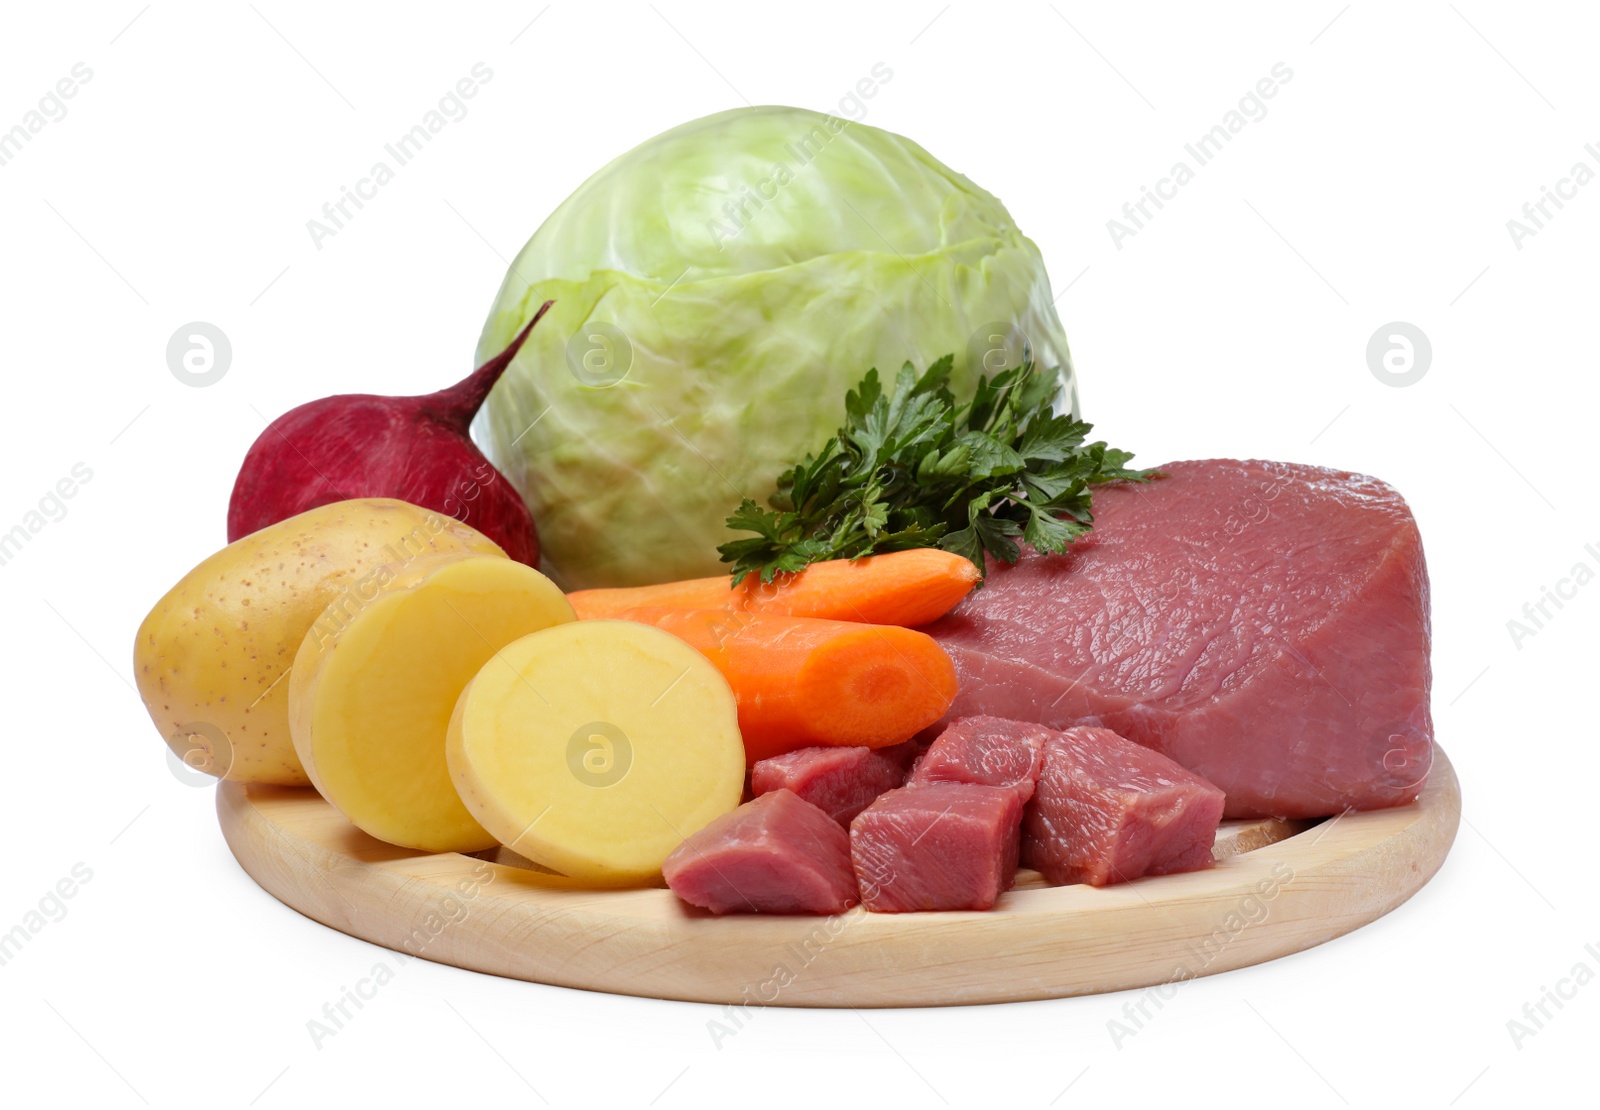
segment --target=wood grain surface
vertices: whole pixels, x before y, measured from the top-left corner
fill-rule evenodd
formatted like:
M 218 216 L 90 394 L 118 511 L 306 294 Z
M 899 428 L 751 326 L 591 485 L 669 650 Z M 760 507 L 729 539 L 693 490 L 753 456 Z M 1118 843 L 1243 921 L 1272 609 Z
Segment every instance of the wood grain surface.
M 1431 779 L 1419 801 L 1403 808 L 1338 816 L 1318 823 L 1226 822 L 1217 839 L 1217 866 L 1202 872 L 1150 878 L 1101 889 L 1047 886 L 1028 871 L 991 912 L 878 915 L 856 909 L 832 918 L 740 915 L 718 918 L 686 906 L 665 889 L 579 890 L 501 850 L 473 856 L 420 853 L 384 844 L 362 833 L 310 789 L 220 783 L 216 802 L 224 835 L 240 865 L 269 893 L 311 919 L 372 943 L 461 968 L 554 985 L 695 1002 L 867 1007 L 995 1003 L 1117 991 L 1235 969 L 1307 949 L 1373 921 L 1403 903 L 1435 874 L 1453 842 L 1460 818 L 1460 788 L 1450 762 L 1436 746 Z

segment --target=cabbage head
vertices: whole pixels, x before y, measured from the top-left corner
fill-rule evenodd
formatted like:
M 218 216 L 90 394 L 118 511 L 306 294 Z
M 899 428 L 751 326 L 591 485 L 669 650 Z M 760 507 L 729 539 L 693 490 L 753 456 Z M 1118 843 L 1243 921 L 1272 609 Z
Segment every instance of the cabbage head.
M 948 352 L 956 355 L 952 386 L 960 397 L 979 377 L 1019 363 L 1024 340 L 1041 366 L 1062 368 L 1065 406 L 1076 407 L 1069 353 L 1039 249 L 1017 227 L 1000 201 L 905 137 L 796 107 L 754 107 L 723 112 L 676 127 L 634 148 L 593 175 L 551 214 L 512 263 L 479 339 L 479 363 L 502 350 L 547 298 L 555 301 L 491 396 L 476 429 L 488 455 L 529 502 L 539 530 L 546 568 L 566 589 L 634 585 L 723 573 L 716 546 L 734 537 L 723 521 L 745 495 L 765 504 L 780 473 L 816 448 L 843 422 L 845 393 L 872 367 L 891 375 L 909 359 L 919 370 Z

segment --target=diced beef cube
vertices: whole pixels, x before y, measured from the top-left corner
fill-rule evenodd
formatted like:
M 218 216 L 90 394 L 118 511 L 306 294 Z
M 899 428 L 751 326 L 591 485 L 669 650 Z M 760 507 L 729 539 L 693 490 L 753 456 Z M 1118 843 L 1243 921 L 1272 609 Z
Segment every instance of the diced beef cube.
M 1203 869 L 1212 864 L 1212 847 L 1226 800 L 1221 789 L 1160 754 L 1102 728 L 1078 727 L 1052 736 L 1045 745 L 1043 770 L 1024 820 L 1022 860 L 1055 884 L 1085 883 L 1102 886 L 1140 877 Z
M 1055 733 L 1040 725 L 990 716 L 973 716 L 955 721 L 936 738 L 907 780 L 908 785 L 948 782 L 1016 788 L 1025 803 L 1032 796 L 1041 770 L 1045 741 Z
M 882 795 L 851 822 L 850 835 L 851 853 L 863 905 L 872 912 L 990 909 L 1015 880 L 1023 804 L 1016 788 L 946 783 L 897 788 Z
M 917 750 L 916 745 L 907 743 L 880 749 L 850 746 L 809 747 L 759 761 L 752 770 L 752 791 L 759 796 L 778 789 L 787 789 L 826 812 L 845 827 L 879 795 L 902 784 L 908 764 Z
M 688 838 L 665 860 L 662 870 L 670 889 L 682 900 L 717 914 L 740 912 L 830 914 L 842 912 L 857 903 L 857 888 L 851 861 L 848 833 L 826 813 L 785 789 L 763 795 L 719 817 Z

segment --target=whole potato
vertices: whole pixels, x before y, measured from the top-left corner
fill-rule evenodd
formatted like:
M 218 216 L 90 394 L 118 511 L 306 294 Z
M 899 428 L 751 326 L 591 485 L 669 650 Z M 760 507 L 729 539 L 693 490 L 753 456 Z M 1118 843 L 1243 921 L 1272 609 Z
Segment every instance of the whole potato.
M 135 677 L 148 713 L 172 750 L 191 767 L 229 780 L 286 785 L 310 785 L 291 739 L 288 708 L 289 672 L 302 641 L 325 612 L 351 614 L 373 599 L 400 567 L 426 552 L 505 553 L 478 531 L 433 511 L 393 499 L 360 499 L 331 503 L 290 518 L 235 541 L 187 573 L 155 606 L 138 629 L 134 654 Z

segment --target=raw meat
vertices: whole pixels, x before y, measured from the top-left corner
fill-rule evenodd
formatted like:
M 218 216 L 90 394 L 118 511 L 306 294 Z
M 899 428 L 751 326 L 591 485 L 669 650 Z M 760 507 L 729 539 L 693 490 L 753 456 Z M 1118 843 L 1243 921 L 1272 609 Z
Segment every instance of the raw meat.
M 1167 477 L 1146 484 L 1110 483 L 1094 493 L 1095 530 L 1058 557 L 1027 552 L 1015 565 L 990 564 L 987 582 L 929 630 L 955 661 L 961 688 L 949 717 L 985 714 L 1036 721 L 1049 726 L 1102 725 L 1174 759 L 1226 791 L 1228 816 L 1312 817 L 1410 803 L 1422 789 L 1431 761 L 1429 589 L 1422 547 L 1412 514 L 1398 493 L 1375 478 L 1303 465 L 1216 460 L 1163 465 Z
M 1015 788 L 947 783 L 893 789 L 881 796 L 852 822 L 849 834 L 851 853 L 863 905 L 871 912 L 900 912 L 934 910 L 988 910 L 1013 883 L 1017 866 L 1023 802 Z
M 1223 791 L 1158 753 L 1127 740 L 1107 729 L 1082 727 L 1051 735 L 1044 747 L 1044 768 L 1023 821 L 1022 862 L 1040 871 L 1050 883 L 1102 886 L 1144 876 L 1197 870 L 1212 866 L 1212 848 L 1224 806 Z
M 669 887 L 681 900 L 719 914 L 738 912 L 831 914 L 842 912 L 857 903 L 857 886 L 851 860 L 849 837 L 843 828 L 824 812 L 785 789 L 763 795 L 719 817 L 694 834 L 668 856 L 662 869 Z
M 995 717 L 975 716 L 953 721 L 934 741 L 907 780 L 912 786 L 938 782 L 951 782 L 1016 788 L 1024 804 L 1032 797 L 1041 769 L 1045 743 L 1055 732 L 1037 724 Z
M 903 784 L 908 764 L 918 749 L 909 742 L 880 749 L 851 746 L 828 746 L 804 748 L 756 762 L 752 770 L 752 791 L 759 796 L 778 789 L 787 789 L 826 812 L 845 827 L 880 794 Z

